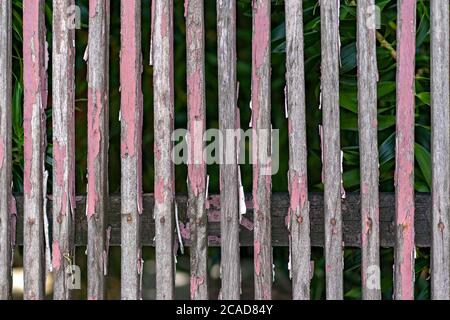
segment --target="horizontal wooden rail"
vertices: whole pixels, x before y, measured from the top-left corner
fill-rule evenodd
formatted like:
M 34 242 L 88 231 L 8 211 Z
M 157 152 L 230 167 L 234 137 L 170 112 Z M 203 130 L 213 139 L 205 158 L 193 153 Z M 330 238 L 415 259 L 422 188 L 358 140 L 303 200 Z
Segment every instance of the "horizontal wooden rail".
M 359 247 L 361 230 L 360 215 L 360 196 L 356 193 L 350 193 L 342 203 L 343 231 L 343 239 L 346 247 Z M 272 245 L 276 247 L 288 246 L 288 233 L 285 221 L 290 202 L 288 193 L 274 193 L 272 197 Z M 416 194 L 415 199 L 416 212 L 415 217 L 415 225 L 416 231 L 415 240 L 417 247 L 430 247 L 431 241 L 431 196 L 427 194 Z M 395 240 L 395 195 L 391 193 L 380 193 L 380 247 L 393 247 Z M 324 239 L 323 208 L 323 195 L 318 193 L 309 194 L 310 204 L 311 228 L 311 245 L 315 247 L 322 247 Z M 143 195 L 144 210 L 141 221 L 141 236 L 143 246 L 154 246 L 154 223 L 153 216 L 154 200 L 153 195 Z M 208 229 L 209 235 L 209 245 L 214 247 L 220 245 L 220 196 L 214 195 L 209 198 L 210 207 L 208 211 L 209 221 Z M 112 195 L 109 200 L 109 204 L 106 214 L 106 223 L 112 227 L 110 245 L 119 246 L 121 235 L 120 230 L 120 196 Z M 84 247 L 87 243 L 87 222 L 85 212 L 86 198 L 81 196 L 77 198 L 76 217 L 76 230 L 75 245 Z M 240 231 L 240 245 L 246 247 L 253 246 L 253 223 L 252 200 L 251 195 L 246 195 L 248 212 L 242 220 Z M 187 196 L 177 196 L 178 211 L 180 218 L 180 229 L 185 246 L 190 246 L 188 226 L 185 226 L 189 220 L 186 215 L 187 201 Z M 23 245 L 23 196 L 16 196 L 18 217 L 17 236 L 17 245 Z M 50 195 L 47 213 L 51 215 L 52 200 Z

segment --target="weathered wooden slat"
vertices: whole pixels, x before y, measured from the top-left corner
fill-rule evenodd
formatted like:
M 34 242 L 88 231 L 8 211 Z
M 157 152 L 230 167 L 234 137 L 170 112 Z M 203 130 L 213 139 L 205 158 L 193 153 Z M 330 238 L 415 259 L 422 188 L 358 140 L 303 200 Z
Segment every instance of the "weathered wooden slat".
M 203 0 L 185 0 L 187 72 L 188 116 L 188 130 L 189 134 L 188 145 L 188 190 L 189 194 L 188 207 L 191 246 L 190 253 L 190 283 L 191 299 L 198 300 L 208 300 L 208 245 L 206 199 L 206 166 L 204 156 L 204 145 L 203 138 L 206 126 L 205 76 L 205 52 L 204 5 Z
M 88 183 L 88 203 L 86 213 L 88 220 L 88 300 L 103 300 L 105 296 L 105 275 L 107 271 L 107 256 L 108 250 L 106 241 L 105 220 L 105 212 L 107 208 L 108 184 L 108 133 L 109 119 L 108 115 L 109 75 L 109 26 L 110 4 L 109 0 L 101 1 L 89 0 L 89 25 L 88 56 Z
M 239 300 L 241 293 L 239 235 L 239 187 L 237 157 L 237 147 L 234 138 L 230 139 L 225 133 L 229 130 L 234 130 L 237 122 L 236 113 L 237 107 L 236 30 L 236 0 L 217 0 L 217 42 L 219 98 L 219 127 L 223 136 L 223 141 L 221 153 L 226 162 L 220 165 L 220 188 L 221 192 L 220 199 L 220 219 L 221 223 L 219 236 L 223 239 L 221 250 L 221 261 L 222 279 L 221 298 L 225 300 Z
M 45 182 L 46 124 L 45 110 L 47 103 L 47 63 L 45 18 L 44 14 L 45 6 L 45 0 L 24 0 L 23 5 L 23 47 L 24 81 L 24 192 L 24 234 L 24 300 L 39 300 L 44 298 L 44 287 L 46 271 L 44 263 L 44 193 Z
M 290 233 L 290 271 L 292 278 L 293 299 L 310 299 L 310 283 L 312 271 L 310 259 L 311 259 L 310 226 L 307 175 L 307 150 L 305 104 L 304 57 L 303 28 L 303 20 L 302 1 L 292 0 L 286 0 L 285 4 L 286 24 L 286 80 L 287 84 L 286 88 L 288 117 L 290 155 L 289 174 L 290 208 L 289 206 L 288 228 Z
M 68 22 L 67 14 L 75 2 L 71 0 L 53 0 L 53 75 L 53 109 L 53 193 L 54 197 L 53 206 L 53 233 L 52 256 L 52 265 L 54 280 L 53 296 L 55 300 L 70 299 L 71 292 L 67 286 L 69 280 L 66 270 L 74 256 L 73 235 L 74 227 L 72 223 L 76 205 L 75 196 L 75 87 L 75 30 Z
M 152 32 L 152 48 L 154 72 L 154 125 L 155 185 L 154 189 L 156 197 L 154 214 L 156 222 L 156 295 L 157 300 L 174 300 L 174 294 L 174 209 L 176 205 L 174 201 L 174 166 L 172 160 L 173 143 L 171 139 L 174 126 L 174 118 L 173 47 L 173 0 L 154 0 L 154 28 Z
M 396 194 L 396 238 L 394 272 L 394 298 L 398 300 L 407 300 L 414 299 L 414 261 L 415 257 L 414 236 L 414 140 L 415 84 L 415 68 L 416 0 L 398 0 L 397 15 L 397 92 L 396 170 L 395 178 Z
M 362 266 L 361 270 L 362 284 L 362 298 L 366 300 L 381 300 L 381 288 L 379 250 L 379 172 L 377 130 L 377 80 L 378 76 L 376 50 L 376 19 L 375 0 L 366 1 L 358 1 L 357 14 L 357 46 L 358 68 L 358 102 L 360 159 L 361 199 L 362 247 Z
M 122 224 L 121 234 L 122 239 L 121 254 L 121 299 L 126 300 L 136 300 L 141 299 L 141 285 L 143 266 L 141 250 L 140 225 L 140 216 L 142 212 L 142 131 L 143 120 L 142 73 L 141 32 L 141 0 L 121 1 L 121 114 L 121 141 L 121 194 L 122 200 L 121 204 Z
M 323 115 L 322 156 L 323 160 L 322 175 L 324 184 L 325 210 L 325 236 L 326 242 L 325 247 L 326 269 L 326 297 L 330 300 L 343 299 L 343 269 L 342 232 L 341 198 L 342 186 L 340 138 L 339 83 L 340 46 L 339 27 L 339 0 L 320 0 L 321 12 L 321 49 L 322 53 L 321 74 L 321 96 Z
M 253 0 L 253 27 L 252 50 L 252 126 L 253 130 L 252 139 L 253 185 L 253 197 L 255 214 L 257 217 L 254 222 L 254 264 L 255 300 L 270 300 L 272 295 L 273 269 L 273 263 L 271 241 L 271 177 L 272 173 L 271 166 L 271 91 L 271 0 Z
M 450 223 L 450 201 L 449 197 L 450 191 L 450 127 L 449 122 L 450 118 L 449 77 L 450 72 L 449 65 L 449 44 L 450 40 L 449 19 L 449 0 L 433 0 L 431 4 L 431 78 L 432 144 L 432 168 L 433 172 L 432 201 L 433 210 L 432 229 L 432 273 L 431 278 L 432 298 L 437 300 L 450 299 L 450 235 L 449 231 Z
M 342 203 L 343 223 L 343 242 L 346 247 L 361 247 L 361 233 L 360 194 L 351 192 Z M 289 245 L 288 231 L 285 223 L 290 204 L 290 196 L 286 193 L 274 193 L 272 197 L 272 246 L 277 247 Z M 431 247 L 431 196 L 427 194 L 416 194 L 415 199 L 416 214 L 415 225 L 415 242 L 418 247 Z M 395 242 L 395 195 L 391 193 L 380 193 L 380 247 L 393 247 Z M 324 225 L 323 194 L 309 193 L 310 209 L 311 245 L 315 247 L 324 247 Z M 208 212 L 208 234 L 209 246 L 220 246 L 222 242 L 220 220 L 220 196 L 213 195 L 208 198 L 210 205 Z M 143 246 L 154 246 L 155 224 L 153 217 L 154 201 L 153 195 L 144 195 L 143 200 L 144 211 L 141 217 L 141 234 Z M 106 214 L 108 221 L 111 226 L 111 245 L 116 246 L 121 244 L 121 234 L 120 230 L 121 218 L 119 213 L 121 208 L 120 197 L 112 195 L 109 200 L 108 210 Z M 77 196 L 75 245 L 80 246 L 87 246 L 87 218 L 84 214 L 86 209 L 86 197 Z M 250 193 L 246 197 L 247 213 L 240 226 L 239 245 L 246 247 L 253 246 L 253 210 L 252 197 Z M 23 245 L 23 197 L 16 194 L 18 215 L 17 244 Z M 181 194 L 177 199 L 180 222 L 186 224 L 189 220 L 187 216 L 187 197 Z M 183 236 L 184 246 L 190 246 L 189 236 Z M 48 208 L 51 212 L 51 200 L 50 196 Z
M 12 13 L 11 0 L 2 0 L 0 3 L 0 300 L 6 300 L 11 298 L 12 280 L 11 273 L 11 257 L 12 253 L 11 248 L 11 210 L 12 150 L 11 100 L 12 90 L 12 32 L 11 21 Z

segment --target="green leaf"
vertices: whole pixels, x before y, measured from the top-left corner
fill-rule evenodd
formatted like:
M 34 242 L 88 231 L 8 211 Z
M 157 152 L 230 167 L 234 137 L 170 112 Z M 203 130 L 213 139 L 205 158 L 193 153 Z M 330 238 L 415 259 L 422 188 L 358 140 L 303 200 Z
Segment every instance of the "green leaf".
M 431 157 L 431 156 L 428 150 L 426 149 L 421 145 L 417 143 L 415 145 L 415 157 L 418 163 L 425 180 L 429 188 L 431 189 L 432 181 Z
M 429 106 L 431 106 L 430 93 L 431 92 L 421 92 L 416 94 L 416 97 L 425 104 Z

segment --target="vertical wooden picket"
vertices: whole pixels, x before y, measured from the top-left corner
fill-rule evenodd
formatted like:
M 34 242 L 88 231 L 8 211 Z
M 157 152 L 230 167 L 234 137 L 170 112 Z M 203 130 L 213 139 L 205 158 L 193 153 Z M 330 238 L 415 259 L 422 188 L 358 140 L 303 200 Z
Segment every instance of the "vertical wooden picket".
M 141 38 L 141 0 L 121 1 L 121 64 L 120 68 L 121 80 L 121 126 L 122 130 L 121 141 L 121 217 L 121 299 L 126 300 L 136 300 L 141 298 L 141 284 L 143 267 L 140 234 L 140 216 L 143 212 L 142 195 L 142 143 L 143 103 L 141 83 L 142 67 Z
M 12 75 L 12 32 L 11 23 L 12 13 L 11 0 L 1 0 L 0 3 L 0 300 L 6 300 L 11 298 L 12 281 L 11 260 L 11 225 L 10 227 L 11 201 L 12 139 L 11 113 Z
M 188 129 L 189 133 L 188 146 L 188 185 L 189 189 L 188 210 L 191 246 L 190 251 L 190 290 L 191 299 L 200 300 L 208 300 L 208 244 L 206 198 L 206 165 L 204 157 L 204 146 L 203 137 L 206 127 L 205 77 L 204 5 L 203 0 L 185 0 L 186 35 L 188 114 Z
M 431 100 L 432 122 L 432 201 L 433 211 L 432 226 L 431 291 L 432 299 L 439 300 L 450 299 L 450 235 L 449 230 L 450 219 L 449 215 L 450 205 L 449 193 L 450 189 L 450 127 L 449 123 L 450 117 L 449 107 L 450 103 L 449 90 L 449 44 L 450 40 L 449 19 L 449 0 L 432 0 L 431 5 Z
M 109 75 L 109 26 L 110 4 L 109 0 L 101 1 L 89 0 L 89 21 L 88 60 L 88 181 L 87 217 L 88 221 L 88 300 L 103 300 L 105 296 L 105 277 L 107 270 L 107 251 L 105 237 L 105 215 L 108 193 L 108 131 L 109 119 L 108 115 Z
M 326 289 L 326 297 L 330 300 L 343 299 L 343 264 L 341 198 L 342 186 L 340 138 L 339 83 L 340 48 L 339 27 L 339 0 L 321 0 L 321 41 L 322 47 L 321 82 L 321 96 L 323 115 L 323 129 L 322 144 L 324 195 L 325 231 Z
M 253 4 L 252 75 L 252 126 L 253 130 L 252 141 L 253 183 L 254 229 L 254 241 L 255 297 L 258 301 L 271 299 L 272 294 L 273 270 L 271 236 L 271 176 L 272 172 L 270 159 L 271 153 L 271 65 L 271 0 L 254 0 Z
M 414 149 L 415 79 L 415 60 L 416 0 L 398 0 L 397 35 L 397 113 L 395 186 L 396 186 L 396 219 L 395 223 L 396 231 L 395 261 L 394 270 L 394 298 L 400 300 L 409 300 L 414 299 L 414 264 L 415 254 L 414 231 Z
M 23 51 L 24 75 L 24 200 L 24 300 L 39 300 L 44 298 L 44 285 L 46 272 L 44 262 L 44 233 L 43 220 L 44 210 L 43 205 L 44 201 L 44 182 L 46 143 L 45 111 L 47 103 L 47 64 L 45 14 L 45 0 L 24 0 L 23 5 Z
M 378 188 L 379 180 L 379 173 L 377 133 L 377 80 L 378 74 L 376 52 L 376 21 L 375 0 L 366 1 L 358 1 L 357 14 L 357 46 L 358 68 L 358 103 L 360 153 L 361 209 L 361 220 L 362 232 L 361 236 L 362 262 L 361 274 L 362 280 L 362 298 L 366 300 L 381 299 L 379 252 L 379 192 Z
M 306 119 L 305 110 L 305 90 L 304 67 L 303 12 L 302 2 L 295 0 L 285 0 L 286 29 L 286 67 L 287 71 L 286 78 L 286 96 L 290 151 L 289 177 L 290 206 L 288 215 L 287 226 L 290 232 L 290 272 L 292 277 L 293 291 L 293 299 L 310 299 L 310 282 L 312 273 L 310 260 L 311 256 L 310 235 L 310 226 L 308 192 L 307 163 Z
M 221 155 L 227 162 L 220 164 L 220 187 L 221 217 L 221 261 L 222 279 L 221 298 L 225 300 L 239 300 L 241 295 L 239 232 L 239 187 L 237 157 L 237 146 L 235 140 L 229 141 L 226 134 L 227 130 L 235 129 L 237 120 L 236 116 L 237 102 L 236 47 L 236 0 L 217 0 L 217 40 L 219 99 L 219 125 L 223 138 L 221 149 Z
M 154 125 L 155 183 L 155 206 L 154 213 L 155 219 L 156 271 L 156 294 L 158 300 L 174 300 L 174 206 L 174 166 L 172 160 L 173 144 L 171 138 L 174 127 L 174 85 L 173 78 L 174 74 L 173 61 L 173 0 L 154 0 L 154 18 L 152 34 L 152 48 L 154 71 Z
M 73 237 L 74 226 L 72 223 L 75 212 L 75 98 L 75 25 L 71 25 L 67 20 L 69 11 L 75 2 L 71 0 L 53 0 L 53 55 L 52 59 L 53 81 L 53 174 L 53 233 L 52 256 L 52 267 L 54 275 L 54 300 L 70 299 L 71 291 L 67 286 L 69 279 L 66 270 L 74 256 Z

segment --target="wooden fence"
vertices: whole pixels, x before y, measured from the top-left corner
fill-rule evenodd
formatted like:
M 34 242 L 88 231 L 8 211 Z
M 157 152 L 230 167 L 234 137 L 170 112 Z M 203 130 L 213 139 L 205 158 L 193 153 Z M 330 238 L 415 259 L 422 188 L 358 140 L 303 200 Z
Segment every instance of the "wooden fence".
M 24 195 L 13 197 L 11 190 L 12 152 L 11 111 L 12 73 L 11 0 L 0 0 L 0 299 L 11 299 L 13 254 L 15 245 L 23 245 L 24 299 L 43 299 L 46 270 L 52 269 L 54 277 L 54 299 L 71 299 L 68 269 L 76 245 L 87 245 L 88 299 L 104 299 L 109 245 L 121 245 L 121 298 L 140 299 L 143 264 L 141 246 L 156 246 L 156 299 L 174 299 L 174 245 L 176 234 L 190 248 L 190 291 L 192 299 L 208 299 L 207 246 L 221 246 L 221 299 L 239 299 L 241 291 L 240 246 L 253 246 L 255 299 L 271 299 L 273 277 L 272 246 L 289 246 L 294 299 L 310 299 L 311 246 L 323 246 L 326 260 L 326 299 L 343 299 L 343 246 L 360 246 L 362 250 L 362 291 L 364 299 L 381 299 L 379 246 L 395 247 L 394 299 L 413 299 L 415 246 L 431 247 L 431 290 L 433 299 L 450 299 L 450 197 L 449 0 L 431 0 L 432 195 L 414 195 L 414 85 L 416 0 L 398 0 L 397 57 L 397 114 L 395 194 L 379 194 L 378 186 L 376 29 L 367 16 L 376 0 L 357 1 L 357 30 L 358 86 L 361 192 L 345 196 L 342 185 L 339 108 L 339 0 L 320 0 L 322 46 L 321 79 L 323 124 L 321 128 L 324 194 L 308 194 L 302 1 L 286 0 L 286 105 L 289 130 L 289 194 L 272 194 L 270 178 L 259 163 L 253 164 L 253 193 L 242 198 L 236 141 L 224 141 L 224 159 L 235 159 L 220 166 L 220 195 L 209 196 L 202 137 L 195 134 L 199 123 L 201 132 L 206 131 L 204 13 L 204 0 L 185 0 L 188 110 L 189 153 L 194 161 L 188 167 L 188 196 L 175 196 L 171 133 L 174 129 L 173 0 L 153 0 L 151 8 L 141 8 L 141 0 L 121 1 L 121 195 L 108 197 L 108 101 L 110 0 L 89 0 L 89 44 L 84 57 L 88 66 L 88 195 L 84 198 L 75 196 L 75 95 L 75 31 L 67 24 L 67 11 L 76 4 L 74 0 L 53 0 L 53 61 L 48 61 L 43 0 L 23 0 L 24 160 Z M 239 118 L 236 66 L 236 0 L 217 0 L 218 75 L 219 89 L 219 122 L 221 130 L 236 129 Z M 252 111 L 252 130 L 270 129 L 271 39 L 271 0 L 253 0 Z M 144 119 L 141 83 L 141 10 L 151 10 L 151 64 L 153 68 L 155 193 L 151 195 L 142 195 L 142 128 Z M 46 189 L 48 174 L 45 170 L 47 79 L 48 64 L 52 67 L 53 195 L 48 197 Z M 270 140 L 252 144 L 252 153 L 271 152 Z M 240 212 L 245 200 L 247 215 L 240 219 Z

